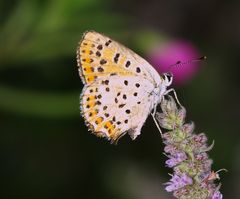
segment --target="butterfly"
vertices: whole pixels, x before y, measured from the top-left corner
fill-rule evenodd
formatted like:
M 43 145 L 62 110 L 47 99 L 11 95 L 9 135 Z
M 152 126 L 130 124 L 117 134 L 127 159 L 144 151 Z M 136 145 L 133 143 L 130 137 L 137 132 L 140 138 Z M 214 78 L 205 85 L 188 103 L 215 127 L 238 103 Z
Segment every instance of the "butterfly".
M 119 138 L 128 133 L 133 140 L 141 133 L 142 127 L 150 113 L 154 117 L 157 105 L 161 102 L 163 96 L 167 94 L 171 89 L 166 88 L 172 84 L 172 76 L 169 72 L 161 75 L 145 60 L 135 53 L 126 47 L 110 38 L 94 31 L 89 31 L 84 34 L 82 39 L 79 43 L 77 50 L 77 61 L 79 74 L 84 86 L 80 98 L 80 107 L 81 113 L 90 131 L 97 136 L 106 138 L 115 143 Z M 155 123 L 157 124 L 156 120 L 154 119 Z

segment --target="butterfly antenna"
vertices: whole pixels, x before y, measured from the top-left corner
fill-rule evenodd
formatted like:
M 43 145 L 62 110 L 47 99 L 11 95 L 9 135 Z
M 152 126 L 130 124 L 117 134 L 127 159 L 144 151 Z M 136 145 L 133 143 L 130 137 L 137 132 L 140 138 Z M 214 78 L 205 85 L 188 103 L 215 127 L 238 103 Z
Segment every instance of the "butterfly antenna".
M 178 61 L 174 64 L 169 66 L 169 70 L 170 72 L 173 67 L 177 67 L 192 63 L 197 62 L 204 60 L 208 59 L 207 58 L 206 56 L 202 56 L 202 57 L 195 59 L 189 60 L 185 62 Z

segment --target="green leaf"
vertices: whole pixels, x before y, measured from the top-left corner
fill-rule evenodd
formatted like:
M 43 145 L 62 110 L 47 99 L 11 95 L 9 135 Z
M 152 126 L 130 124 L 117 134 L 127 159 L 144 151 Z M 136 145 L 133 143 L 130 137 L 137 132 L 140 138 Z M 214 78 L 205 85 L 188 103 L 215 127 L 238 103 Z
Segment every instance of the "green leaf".
M 8 87 L 0 86 L 0 108 L 1 110 L 15 114 L 30 116 L 42 117 L 49 118 L 65 118 L 74 116 L 79 114 L 79 96 L 78 92 L 62 93 L 43 93 L 35 91 L 26 90 L 22 90 Z

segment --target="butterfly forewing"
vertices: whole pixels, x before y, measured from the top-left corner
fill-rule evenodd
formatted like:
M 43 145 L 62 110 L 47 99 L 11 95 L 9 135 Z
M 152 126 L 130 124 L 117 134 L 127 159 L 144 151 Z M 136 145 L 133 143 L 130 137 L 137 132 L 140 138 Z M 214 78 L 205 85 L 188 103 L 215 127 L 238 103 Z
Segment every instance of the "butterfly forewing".
M 79 69 L 79 73 L 83 82 L 89 84 L 102 77 L 117 75 L 122 76 L 136 76 L 134 75 L 142 76 L 152 82 L 152 77 L 149 71 L 153 70 L 151 66 L 143 59 L 129 49 L 111 39 L 96 32 L 91 31 L 84 34 L 83 38 L 79 45 L 77 52 L 77 58 Z M 146 65 L 151 67 L 146 69 Z

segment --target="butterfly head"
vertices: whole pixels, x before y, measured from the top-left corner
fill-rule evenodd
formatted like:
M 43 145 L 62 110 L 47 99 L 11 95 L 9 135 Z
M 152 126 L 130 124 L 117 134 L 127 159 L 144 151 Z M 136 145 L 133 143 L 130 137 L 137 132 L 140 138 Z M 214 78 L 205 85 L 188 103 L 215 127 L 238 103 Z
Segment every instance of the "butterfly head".
M 172 84 L 173 78 L 173 77 L 172 73 L 168 72 L 166 73 L 162 73 L 164 74 L 160 75 L 161 80 L 158 85 L 157 84 L 153 92 L 153 93 L 157 94 L 155 96 L 154 104 L 153 102 L 153 107 L 155 107 L 161 102 L 162 98 L 168 91 L 167 87 L 168 87 Z

